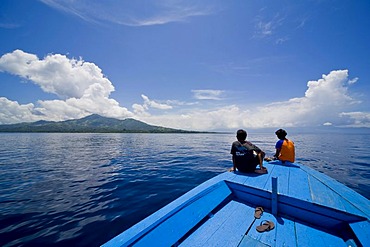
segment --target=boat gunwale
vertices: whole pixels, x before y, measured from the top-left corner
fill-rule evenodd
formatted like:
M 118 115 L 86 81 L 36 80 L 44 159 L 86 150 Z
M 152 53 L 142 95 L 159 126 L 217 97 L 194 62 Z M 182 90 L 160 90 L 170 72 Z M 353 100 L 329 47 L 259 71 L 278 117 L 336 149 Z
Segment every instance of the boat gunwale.
M 102 246 L 128 246 L 135 243 L 144 237 L 150 232 L 155 230 L 158 226 L 185 208 L 191 206 L 193 202 L 198 200 L 225 183 L 232 192 L 232 197 L 227 200 L 236 200 L 251 206 L 256 206 L 256 202 L 251 202 L 242 198 L 239 193 L 246 193 L 250 196 L 253 195 L 260 198 L 259 205 L 262 205 L 267 210 L 271 211 L 269 203 L 271 201 L 272 193 L 270 189 L 266 188 L 256 188 L 248 185 L 248 179 L 253 176 L 236 172 L 224 172 L 206 181 L 178 198 L 117 236 L 106 243 Z M 356 228 L 354 224 L 360 222 L 366 222 L 370 226 L 368 214 L 365 208 L 357 207 L 362 206 L 355 203 L 350 204 L 361 212 L 359 213 L 352 210 L 346 211 L 336 208 L 326 206 L 313 201 L 308 201 L 289 196 L 289 194 L 282 194 L 278 193 L 278 203 L 279 207 L 277 219 L 281 218 L 292 219 L 295 221 L 310 225 L 320 230 L 333 233 L 338 236 L 338 231 L 352 229 L 351 235 L 359 242 L 356 236 Z M 351 196 L 361 196 L 356 192 L 341 184 L 334 179 L 322 174 L 311 168 L 300 165 L 293 168 L 300 168 L 310 176 L 314 177 L 321 182 L 325 179 L 337 186 L 347 188 L 354 194 Z M 299 215 L 310 212 L 310 216 L 305 218 Z M 326 231 L 333 227 L 338 229 L 334 231 Z M 327 185 L 332 190 L 337 194 L 342 197 L 339 193 Z M 299 213 L 289 214 L 289 211 L 296 211 Z M 268 174 L 268 179 L 271 179 L 272 174 Z M 317 222 L 312 221 L 313 217 Z M 194 232 L 194 229 L 189 230 Z M 345 200 L 349 201 L 346 197 Z

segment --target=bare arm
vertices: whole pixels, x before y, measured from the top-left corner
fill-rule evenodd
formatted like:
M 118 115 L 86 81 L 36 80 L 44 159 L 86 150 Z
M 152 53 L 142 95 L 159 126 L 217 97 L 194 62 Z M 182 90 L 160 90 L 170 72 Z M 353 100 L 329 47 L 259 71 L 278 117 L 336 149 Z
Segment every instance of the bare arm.
M 280 148 L 276 148 L 276 153 L 274 155 L 275 158 L 278 159 L 281 149 Z
M 263 164 L 263 160 L 265 156 L 265 154 L 262 150 L 261 152 L 259 152 L 257 156 L 258 156 L 259 160 L 259 165 L 261 169 L 264 169 Z
M 236 169 L 234 155 L 232 157 L 233 167 L 228 170 L 230 171 L 236 171 Z

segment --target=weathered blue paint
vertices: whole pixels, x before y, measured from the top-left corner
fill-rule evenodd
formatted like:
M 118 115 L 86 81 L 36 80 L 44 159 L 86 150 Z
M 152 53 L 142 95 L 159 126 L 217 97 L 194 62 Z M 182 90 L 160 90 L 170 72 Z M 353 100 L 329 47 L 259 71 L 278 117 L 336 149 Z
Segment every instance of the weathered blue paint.
M 288 163 L 283 165 L 279 162 L 264 163 L 270 173 L 262 175 L 225 172 L 205 182 L 114 238 L 102 246 L 104 247 L 117 246 L 286 246 L 370 246 L 370 204 L 369 200 L 328 176 L 300 164 Z M 269 232 L 259 233 L 255 228 L 264 220 L 269 220 L 275 222 L 275 228 Z M 260 219 L 254 219 L 254 208 L 260 205 L 266 210 Z

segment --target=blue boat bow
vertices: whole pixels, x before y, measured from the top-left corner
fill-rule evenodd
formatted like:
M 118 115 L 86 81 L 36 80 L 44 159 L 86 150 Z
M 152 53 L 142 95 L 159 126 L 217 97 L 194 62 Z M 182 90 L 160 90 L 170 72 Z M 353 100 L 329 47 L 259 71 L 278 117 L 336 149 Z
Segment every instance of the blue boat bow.
M 104 247 L 119 246 L 370 246 L 370 204 L 369 200 L 342 184 L 324 174 L 305 166 L 294 163 L 283 164 L 277 161 L 263 164 L 269 169 L 269 174 L 246 174 L 235 172 L 225 172 L 203 183 L 117 236 L 103 245 Z M 272 230 L 260 233 L 255 228 L 265 221 L 271 221 L 275 226 Z M 259 206 L 265 210 L 259 220 L 254 217 L 255 208 Z

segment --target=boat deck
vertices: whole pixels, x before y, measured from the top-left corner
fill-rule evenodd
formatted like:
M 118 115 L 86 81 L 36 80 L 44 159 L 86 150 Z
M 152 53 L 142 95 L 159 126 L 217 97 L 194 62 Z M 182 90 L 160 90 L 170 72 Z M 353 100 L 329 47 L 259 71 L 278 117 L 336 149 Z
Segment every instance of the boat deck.
M 331 178 L 310 168 L 297 164 L 282 164 L 278 162 L 264 163 L 268 170 L 269 174 L 244 174 L 236 172 L 225 172 L 205 182 L 108 242 L 103 246 L 252 246 L 370 246 L 370 204 L 369 200 Z M 273 221 L 276 228 L 267 232 L 259 233 L 255 228 L 265 220 Z M 265 211 L 260 219 L 254 219 L 254 211 L 256 206 L 262 206 Z

